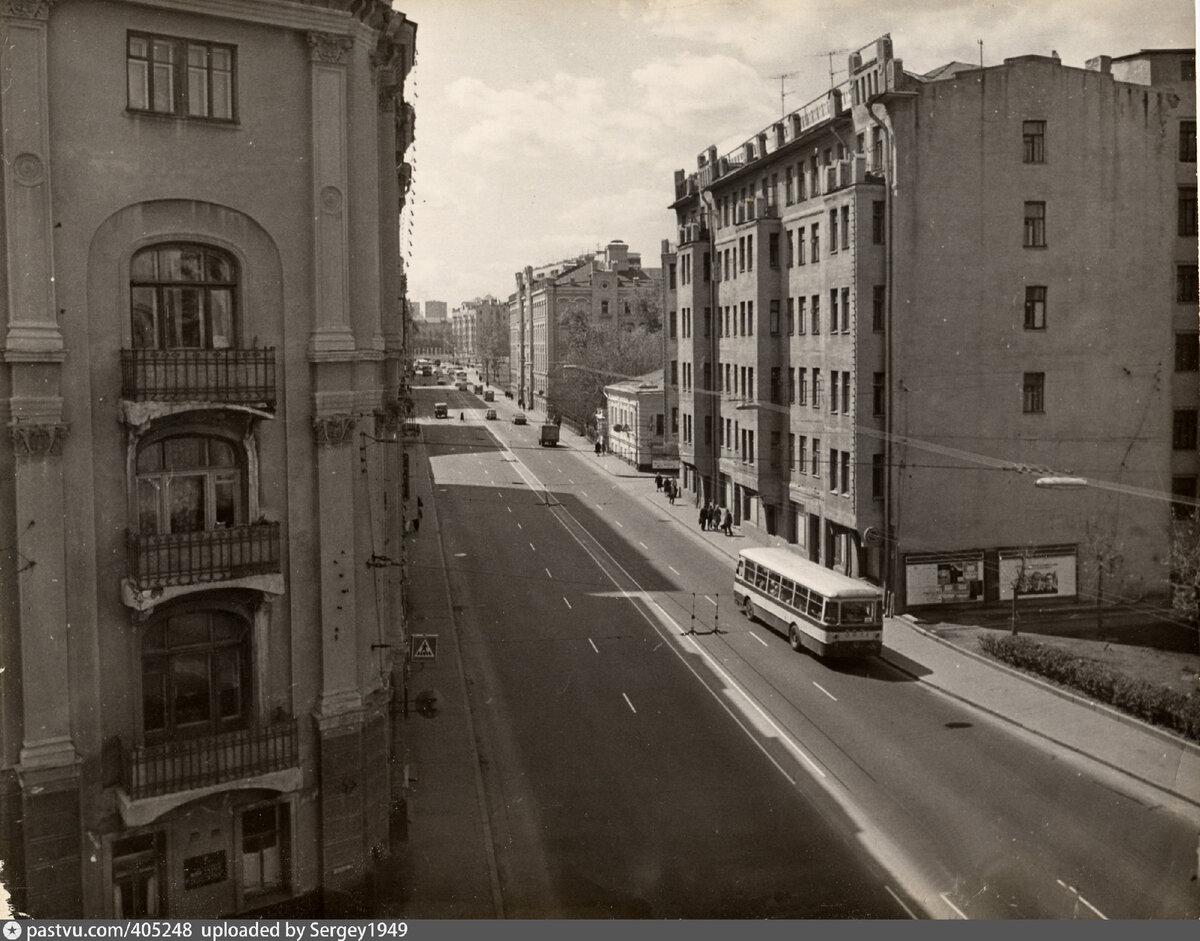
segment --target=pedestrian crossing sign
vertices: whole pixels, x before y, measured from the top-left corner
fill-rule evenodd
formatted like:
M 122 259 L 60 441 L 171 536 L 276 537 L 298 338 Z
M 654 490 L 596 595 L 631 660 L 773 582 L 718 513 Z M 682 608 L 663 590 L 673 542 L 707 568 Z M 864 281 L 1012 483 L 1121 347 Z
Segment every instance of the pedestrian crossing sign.
M 410 659 L 414 661 L 435 661 L 437 657 L 437 647 L 438 635 L 434 634 L 419 635 L 415 634 L 411 636 L 410 652 Z

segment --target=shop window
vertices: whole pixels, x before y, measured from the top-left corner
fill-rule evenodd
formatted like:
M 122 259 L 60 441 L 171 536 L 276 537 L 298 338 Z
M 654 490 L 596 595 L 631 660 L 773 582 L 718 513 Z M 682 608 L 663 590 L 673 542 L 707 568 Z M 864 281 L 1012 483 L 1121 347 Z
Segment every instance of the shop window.
M 163 900 L 165 857 L 162 833 L 152 833 L 117 839 L 112 845 L 112 895 L 113 917 L 117 919 L 156 918 L 166 914 Z
M 168 739 L 178 736 L 206 735 L 246 726 L 250 705 L 249 673 L 250 657 L 248 630 L 244 621 L 230 612 L 211 610 L 186 612 L 163 618 L 151 624 L 142 635 L 142 708 L 143 728 L 148 739 Z
M 144 349 L 220 349 L 236 346 L 235 298 L 238 281 L 237 265 L 227 253 L 200 245 L 174 244 L 150 247 L 140 251 L 132 258 L 130 280 L 133 346 Z

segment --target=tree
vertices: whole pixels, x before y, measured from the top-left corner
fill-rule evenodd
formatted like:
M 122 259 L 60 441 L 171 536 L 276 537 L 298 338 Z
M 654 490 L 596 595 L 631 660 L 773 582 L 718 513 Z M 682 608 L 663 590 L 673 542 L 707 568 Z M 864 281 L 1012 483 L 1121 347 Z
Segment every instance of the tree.
M 1186 618 L 1193 632 L 1195 649 L 1200 650 L 1200 514 L 1193 512 L 1190 516 L 1173 518 L 1171 522 L 1170 541 L 1166 561 L 1172 608 Z
M 476 352 L 480 361 L 485 381 L 494 380 L 497 374 L 497 364 L 499 360 L 507 359 L 510 354 L 508 325 L 506 316 L 481 316 L 477 322 L 476 333 Z
M 1105 587 L 1105 579 L 1109 579 L 1111 591 L 1112 583 L 1120 572 L 1124 561 L 1121 545 L 1116 536 L 1115 529 L 1110 525 L 1106 526 L 1094 519 L 1087 521 L 1083 548 L 1083 568 L 1095 576 L 1096 586 L 1096 629 L 1098 639 L 1103 629 L 1103 611 Z
M 595 412 L 603 406 L 605 385 L 624 379 L 643 375 L 661 366 L 661 334 L 641 326 L 628 331 L 612 322 L 595 323 L 582 312 L 566 315 L 560 322 L 560 348 L 561 362 L 551 373 L 547 398 L 549 412 L 564 417 L 583 427 L 589 425 Z

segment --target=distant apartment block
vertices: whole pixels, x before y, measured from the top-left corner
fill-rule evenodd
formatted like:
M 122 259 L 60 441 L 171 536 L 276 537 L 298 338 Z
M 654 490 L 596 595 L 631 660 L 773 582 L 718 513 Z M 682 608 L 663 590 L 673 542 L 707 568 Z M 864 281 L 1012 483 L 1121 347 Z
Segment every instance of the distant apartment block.
M 988 68 L 955 62 L 922 76 L 905 71 L 887 36 L 849 55 L 849 78 L 722 155 L 711 147 L 699 155 L 695 172 L 675 174 L 676 244 L 664 243 L 666 332 L 665 373 L 668 434 L 678 443 L 685 492 L 730 507 L 740 526 L 760 528 L 825 565 L 887 584 L 898 608 L 1029 595 L 1095 597 L 1098 558 L 1120 556 L 1119 572 L 1108 574 L 1109 599 L 1136 600 L 1164 594 L 1167 577 L 1163 559 L 1173 518 L 1195 513 L 1197 470 L 1197 231 L 1194 49 L 1150 50 L 1070 68 L 1055 56 L 1025 55 Z M 1034 486 L 1050 473 L 1076 475 L 1098 484 L 1067 492 Z

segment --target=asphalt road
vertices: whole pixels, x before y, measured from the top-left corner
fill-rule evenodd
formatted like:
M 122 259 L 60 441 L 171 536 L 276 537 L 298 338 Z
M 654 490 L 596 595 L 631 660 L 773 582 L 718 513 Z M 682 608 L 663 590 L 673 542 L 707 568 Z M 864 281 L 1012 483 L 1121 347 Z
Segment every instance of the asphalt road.
M 536 426 L 457 421 L 458 412 L 481 419 L 483 403 L 472 395 L 443 390 L 418 393 L 419 409 L 431 413 L 434 398 L 449 402 L 452 420 L 425 428 L 444 545 L 476 723 L 507 917 L 758 917 L 1195 918 L 1200 902 L 1186 875 L 1194 865 L 1195 828 L 1146 796 L 959 703 L 937 695 L 878 659 L 837 667 L 792 652 L 784 639 L 734 611 L 730 562 L 666 514 L 649 513 L 624 480 L 597 469 L 589 451 L 538 448 Z

